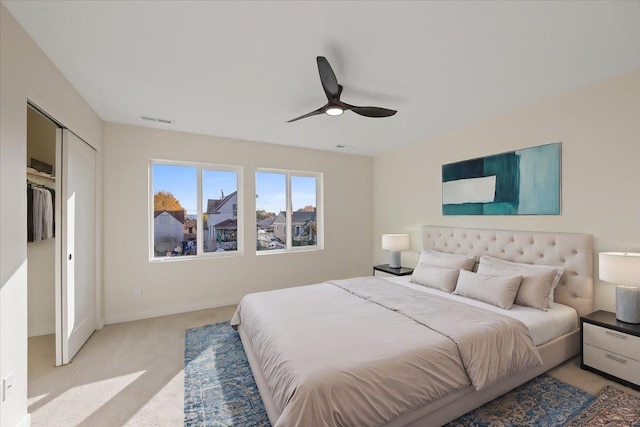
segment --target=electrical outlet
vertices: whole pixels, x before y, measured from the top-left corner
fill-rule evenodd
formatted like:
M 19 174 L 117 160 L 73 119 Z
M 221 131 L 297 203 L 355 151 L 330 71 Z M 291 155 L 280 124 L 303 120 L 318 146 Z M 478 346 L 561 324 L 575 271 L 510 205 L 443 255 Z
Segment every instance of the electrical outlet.
M 13 378 L 12 374 L 11 374 L 9 375 L 3 379 L 2 384 L 2 401 L 6 401 L 10 395 L 12 391 L 13 383 L 12 384 Z
M 135 286 L 134 289 L 134 295 L 136 296 L 140 296 L 142 293 L 142 287 L 140 286 Z

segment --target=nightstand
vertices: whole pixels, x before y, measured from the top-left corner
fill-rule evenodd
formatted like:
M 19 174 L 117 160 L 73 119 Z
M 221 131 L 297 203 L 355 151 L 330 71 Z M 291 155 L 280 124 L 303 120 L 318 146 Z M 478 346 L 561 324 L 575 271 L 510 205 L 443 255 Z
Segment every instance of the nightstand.
M 404 268 L 406 267 L 394 268 L 390 267 L 389 264 L 384 264 L 380 265 L 373 266 L 373 275 L 377 277 L 403 276 L 410 275 L 413 273 L 414 268 Z
M 581 330 L 581 343 L 582 351 L 581 368 L 594 372 L 630 387 L 640 390 L 640 325 L 626 323 L 617 320 L 615 313 L 600 310 L 580 318 Z

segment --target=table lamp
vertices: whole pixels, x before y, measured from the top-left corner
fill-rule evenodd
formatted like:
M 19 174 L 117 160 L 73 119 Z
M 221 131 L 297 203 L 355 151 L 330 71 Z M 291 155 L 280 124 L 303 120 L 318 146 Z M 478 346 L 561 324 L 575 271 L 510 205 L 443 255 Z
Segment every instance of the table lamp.
M 623 322 L 635 324 L 640 324 L 640 253 L 612 252 L 601 252 L 599 255 L 599 277 L 601 280 L 617 284 L 616 291 L 616 318 Z
M 382 249 L 390 251 L 389 258 L 389 266 L 392 268 L 401 268 L 401 252 L 399 251 L 405 250 L 410 248 L 410 242 L 408 234 L 382 234 Z

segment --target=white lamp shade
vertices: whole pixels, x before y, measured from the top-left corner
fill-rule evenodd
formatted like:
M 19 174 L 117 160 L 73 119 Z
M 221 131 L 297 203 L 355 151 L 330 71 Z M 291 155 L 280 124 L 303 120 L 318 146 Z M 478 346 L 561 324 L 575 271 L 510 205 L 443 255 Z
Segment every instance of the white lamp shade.
M 382 249 L 392 251 L 400 251 L 405 250 L 410 248 L 410 242 L 408 234 L 382 234 Z
M 599 277 L 601 280 L 617 284 L 640 287 L 640 253 L 610 252 L 601 252 L 599 255 Z

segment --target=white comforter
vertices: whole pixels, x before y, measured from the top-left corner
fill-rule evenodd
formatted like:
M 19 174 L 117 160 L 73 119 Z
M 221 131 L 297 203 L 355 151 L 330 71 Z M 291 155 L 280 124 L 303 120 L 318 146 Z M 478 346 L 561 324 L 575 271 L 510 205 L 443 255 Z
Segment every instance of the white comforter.
M 369 277 L 247 295 L 240 303 L 231 325 L 242 324 L 259 362 L 279 413 L 275 427 L 304 426 L 377 426 L 472 383 L 476 389 L 481 389 L 508 375 L 540 365 L 541 361 L 524 324 L 514 319 L 460 303 L 418 292 L 382 279 Z
M 574 331 L 579 328 L 579 316 L 574 308 L 555 302 L 552 307 L 545 311 L 515 304 L 510 310 L 505 310 L 499 307 L 476 300 L 468 298 L 410 282 L 411 276 L 394 277 L 385 277 L 385 279 L 422 292 L 438 295 L 444 298 L 460 301 L 470 305 L 478 307 L 514 318 L 524 323 L 527 327 L 535 345 L 540 346 L 570 332 Z

